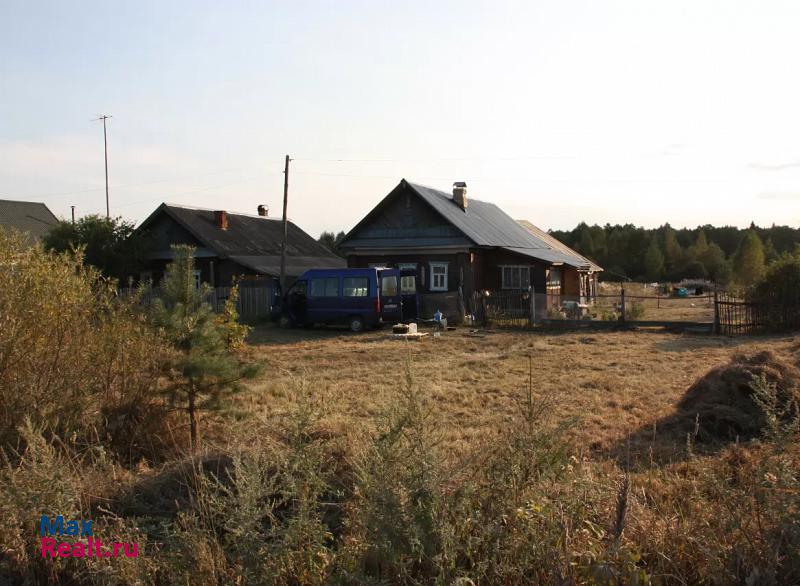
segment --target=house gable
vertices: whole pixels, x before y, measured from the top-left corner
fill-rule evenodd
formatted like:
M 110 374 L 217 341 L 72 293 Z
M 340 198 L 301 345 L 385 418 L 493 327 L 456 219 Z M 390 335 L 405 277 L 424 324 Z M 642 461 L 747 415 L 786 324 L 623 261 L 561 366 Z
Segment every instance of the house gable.
M 404 179 L 400 184 L 348 233 L 340 246 L 344 249 L 405 247 L 414 246 L 441 247 L 445 246 L 468 247 L 475 244 L 419 195 Z

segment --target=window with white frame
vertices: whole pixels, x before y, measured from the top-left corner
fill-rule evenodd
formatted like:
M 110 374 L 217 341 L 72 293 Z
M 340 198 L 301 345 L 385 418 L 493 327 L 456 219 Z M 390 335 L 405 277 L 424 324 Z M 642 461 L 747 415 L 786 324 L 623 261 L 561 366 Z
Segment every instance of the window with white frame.
M 193 272 L 195 287 L 197 289 L 199 289 L 201 285 L 201 271 L 199 270 L 194 270 Z
M 519 265 L 506 265 L 500 267 L 501 271 L 501 285 L 502 289 L 527 289 L 530 285 L 530 267 Z
M 448 291 L 448 262 L 430 262 L 430 291 Z

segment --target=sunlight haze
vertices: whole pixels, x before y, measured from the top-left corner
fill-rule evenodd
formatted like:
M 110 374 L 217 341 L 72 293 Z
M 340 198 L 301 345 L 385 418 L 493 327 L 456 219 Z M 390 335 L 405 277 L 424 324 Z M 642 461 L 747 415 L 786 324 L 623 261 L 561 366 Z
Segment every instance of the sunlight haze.
M 471 197 L 493 201 L 513 216 L 549 229 L 570 229 L 580 222 L 679 226 L 800 224 L 800 79 L 795 68 L 800 49 L 800 5 L 795 2 L 291 2 L 136 2 L 25 2 L 4 0 L 0 5 L 0 198 L 43 201 L 59 216 L 105 213 L 102 124 L 92 119 L 108 113 L 111 213 L 140 223 L 161 201 L 254 214 L 258 204 L 269 204 L 271 217 L 281 215 L 283 155 L 291 154 L 289 216 L 314 237 L 324 230 L 348 230 L 403 178 L 448 191 L 455 180 L 466 180 Z

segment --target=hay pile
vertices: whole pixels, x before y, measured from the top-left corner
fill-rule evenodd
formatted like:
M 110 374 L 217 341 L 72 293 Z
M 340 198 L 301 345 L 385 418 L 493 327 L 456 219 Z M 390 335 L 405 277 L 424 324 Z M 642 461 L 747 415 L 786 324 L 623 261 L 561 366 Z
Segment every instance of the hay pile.
M 699 379 L 689 388 L 678 404 L 679 416 L 685 422 L 699 417 L 699 432 L 696 438 L 701 441 L 728 441 L 736 438 L 749 439 L 760 436 L 766 424 L 763 412 L 752 397 L 753 391 L 751 384 L 754 376 L 764 375 L 767 381 L 776 385 L 780 407 L 785 407 L 791 400 L 800 405 L 800 370 L 795 366 L 779 358 L 772 351 L 764 351 L 751 356 L 737 355 L 727 364 L 715 368 Z

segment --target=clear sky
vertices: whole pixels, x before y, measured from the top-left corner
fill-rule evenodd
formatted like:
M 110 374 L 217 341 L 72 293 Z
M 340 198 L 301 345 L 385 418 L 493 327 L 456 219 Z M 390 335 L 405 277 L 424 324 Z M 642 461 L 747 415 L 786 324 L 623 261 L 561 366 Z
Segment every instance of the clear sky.
M 281 209 L 283 154 L 292 155 L 289 216 L 315 237 L 321 230 L 348 230 L 403 177 L 449 191 L 454 180 L 466 180 L 470 196 L 495 202 L 516 218 L 526 218 L 544 228 L 571 228 L 580 221 L 685 226 L 704 224 L 800 224 L 800 1 L 660 1 L 392 2 L 343 0 L 326 2 L 72 1 L 0 0 L 0 198 L 44 201 L 58 216 L 105 212 L 101 124 L 91 119 L 108 112 L 111 213 L 141 222 L 161 201 L 251 213 L 263 202 L 278 216 Z

